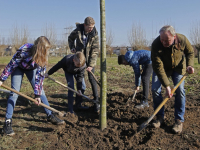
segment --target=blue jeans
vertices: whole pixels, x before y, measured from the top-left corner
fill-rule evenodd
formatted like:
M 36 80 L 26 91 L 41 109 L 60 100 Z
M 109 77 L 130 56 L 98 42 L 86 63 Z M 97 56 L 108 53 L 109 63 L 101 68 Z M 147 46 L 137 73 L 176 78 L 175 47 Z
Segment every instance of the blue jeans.
M 18 67 L 17 67 L 13 73 L 11 75 L 11 88 L 17 91 L 20 91 L 22 80 L 25 73 L 27 77 L 33 88 L 35 87 L 35 80 L 36 70 L 38 69 L 30 70 L 23 70 Z M 6 118 L 7 118 L 11 119 L 13 114 L 14 109 L 18 96 L 18 94 L 11 92 L 7 102 Z M 42 93 L 40 97 L 42 102 L 46 105 L 49 106 L 49 104 L 45 94 L 44 90 L 42 90 Z M 52 111 L 45 108 L 44 109 L 48 117 L 52 112 Z
M 73 108 L 74 96 L 73 98 L 74 92 L 70 90 L 68 90 L 68 111 L 72 113 L 73 113 Z M 72 88 L 73 90 L 74 88 L 74 75 L 70 73 L 66 72 L 65 71 L 65 76 L 67 81 L 68 87 Z M 83 77 L 82 86 L 82 90 L 81 88 L 82 94 L 83 94 L 86 88 L 85 82 Z
M 175 98 L 175 109 L 174 116 L 175 114 L 175 119 L 178 119 L 182 121 L 180 122 L 184 122 L 185 106 L 186 99 L 185 95 L 184 82 L 184 80 L 180 85 L 175 92 L 176 93 Z M 152 82 L 152 91 L 154 106 L 154 110 L 158 107 L 163 100 L 163 98 L 161 94 L 161 82 L 159 80 L 157 75 L 153 71 Z M 175 85 L 180 81 L 183 76 L 174 71 L 171 76 L 174 84 Z M 157 114 L 163 117 L 164 117 L 164 105 Z

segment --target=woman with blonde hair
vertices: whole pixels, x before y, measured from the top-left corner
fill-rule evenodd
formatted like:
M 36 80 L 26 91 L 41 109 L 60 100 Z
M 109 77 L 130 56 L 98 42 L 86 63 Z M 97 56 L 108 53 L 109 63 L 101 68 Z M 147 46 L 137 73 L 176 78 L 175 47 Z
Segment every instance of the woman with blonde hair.
M 44 75 L 46 70 L 46 66 L 48 63 L 48 49 L 49 51 L 51 45 L 50 44 L 49 40 L 44 36 L 40 36 L 35 40 L 34 44 L 27 43 L 20 47 L 14 55 L 11 60 L 6 67 L 0 77 L 0 86 L 7 79 L 10 74 L 11 76 L 11 88 L 17 91 L 20 91 L 22 80 L 25 73 L 27 77 L 32 86 L 35 96 L 35 100 L 38 102 L 35 104 L 39 105 L 42 101 L 45 105 L 49 106 L 49 104 L 43 89 L 43 85 Z M 14 109 L 18 96 L 18 94 L 11 92 L 7 102 L 7 107 L 4 126 L 3 127 L 3 131 L 6 135 L 10 135 L 10 136 L 14 135 L 14 131 L 12 129 L 12 117 Z M 53 123 L 54 124 L 64 124 L 64 121 L 61 120 L 54 115 L 52 111 L 45 108 L 44 109 L 47 115 L 47 120 Z

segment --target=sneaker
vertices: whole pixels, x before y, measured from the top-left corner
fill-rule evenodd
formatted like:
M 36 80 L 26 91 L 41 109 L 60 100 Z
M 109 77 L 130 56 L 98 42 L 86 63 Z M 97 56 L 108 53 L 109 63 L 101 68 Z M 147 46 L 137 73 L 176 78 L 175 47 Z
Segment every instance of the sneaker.
M 135 107 L 139 109 L 143 109 L 145 107 L 149 107 L 149 106 L 148 102 L 142 101 L 140 104 L 135 106 Z
M 55 116 L 53 112 L 52 114 L 47 117 L 47 121 L 51 122 L 52 124 L 59 125 L 65 124 L 65 121 L 62 120 Z
M 96 104 L 95 102 L 93 108 L 95 113 L 99 113 L 100 111 L 100 106 L 99 101 L 96 101 Z
M 177 133 L 181 133 L 182 132 L 183 124 L 179 119 L 176 119 L 175 122 L 174 127 L 173 125 L 172 131 L 177 134 Z
M 9 136 L 13 136 L 15 134 L 12 128 L 12 119 L 6 119 L 4 124 L 2 132 Z
M 159 128 L 164 121 L 164 118 L 161 116 L 157 116 L 157 119 L 153 121 L 152 126 L 155 128 Z

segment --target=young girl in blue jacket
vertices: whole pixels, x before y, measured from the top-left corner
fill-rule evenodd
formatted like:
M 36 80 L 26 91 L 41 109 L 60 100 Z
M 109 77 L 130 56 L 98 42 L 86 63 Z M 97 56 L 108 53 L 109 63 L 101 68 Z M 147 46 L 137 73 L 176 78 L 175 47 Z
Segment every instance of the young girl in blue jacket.
M 28 43 L 20 47 L 14 55 L 11 60 L 6 67 L 0 77 L 0 86 L 1 86 L 3 82 L 7 79 L 10 74 L 11 76 L 11 86 L 14 90 L 19 91 L 20 91 L 22 80 L 25 73 L 27 77 L 33 88 L 35 96 L 36 104 L 39 105 L 42 101 L 45 105 L 49 106 L 49 104 L 44 92 L 43 87 L 44 73 L 45 75 L 46 66 L 48 63 L 48 51 L 50 47 L 50 43 L 48 39 L 44 36 L 42 36 L 37 38 L 33 44 Z M 15 134 L 12 128 L 12 117 L 14 109 L 18 96 L 18 94 L 11 92 L 7 102 L 7 106 L 5 122 L 3 128 L 3 132 L 7 135 L 11 136 Z M 64 124 L 65 122 L 56 117 L 52 111 L 45 108 L 44 109 L 47 115 L 47 120 L 53 123 L 54 124 Z
M 141 79 L 142 77 L 143 91 L 143 97 L 140 103 L 140 104 L 135 106 L 136 108 L 140 108 L 140 109 L 145 107 L 149 107 L 148 100 L 149 88 L 150 78 L 153 71 L 152 66 L 151 55 L 151 51 L 143 50 L 139 50 L 135 51 L 127 51 L 125 55 L 119 55 L 118 58 L 118 62 L 119 66 L 120 64 L 124 65 L 128 65 L 132 66 L 135 74 L 135 83 L 136 87 L 135 90 L 139 91 L 139 87 L 141 83 Z M 142 66 L 142 70 L 140 70 L 140 65 Z

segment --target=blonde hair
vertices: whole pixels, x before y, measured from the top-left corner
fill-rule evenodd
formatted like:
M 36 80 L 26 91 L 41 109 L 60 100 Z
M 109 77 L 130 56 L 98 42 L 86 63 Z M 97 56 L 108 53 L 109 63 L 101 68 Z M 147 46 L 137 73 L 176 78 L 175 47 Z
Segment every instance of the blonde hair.
M 49 41 L 45 36 L 41 36 L 39 37 L 35 40 L 34 45 L 32 49 L 31 54 L 33 61 L 35 61 L 35 63 L 42 67 L 46 66 L 48 63 L 48 51 L 51 46 Z
M 94 19 L 91 17 L 86 17 L 84 21 L 84 24 L 87 25 L 94 25 L 95 23 Z
M 76 52 L 75 56 L 74 54 L 74 59 L 78 64 L 78 66 L 79 64 L 81 68 L 85 63 L 86 59 L 85 61 L 85 57 L 83 53 L 81 52 Z
M 166 25 L 162 27 L 159 32 L 161 35 L 162 32 L 166 32 L 169 31 L 173 37 L 174 36 L 176 35 L 175 28 L 174 30 L 173 26 L 169 25 Z

